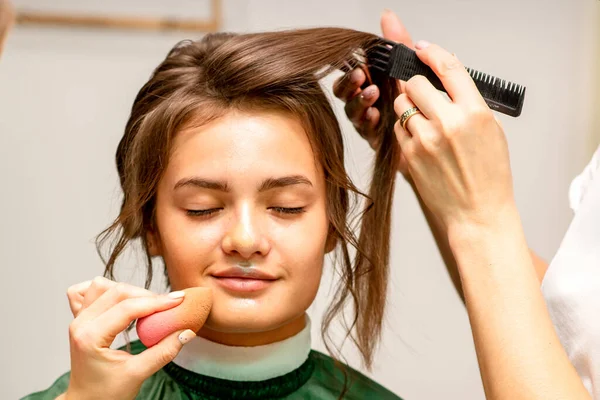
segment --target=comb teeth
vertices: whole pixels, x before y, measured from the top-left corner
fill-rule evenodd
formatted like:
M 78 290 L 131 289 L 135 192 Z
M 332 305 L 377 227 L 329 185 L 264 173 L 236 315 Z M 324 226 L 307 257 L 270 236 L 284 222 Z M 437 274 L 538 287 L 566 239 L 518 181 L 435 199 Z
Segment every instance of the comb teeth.
M 368 56 L 371 63 L 370 67 L 374 68 L 380 72 L 387 73 L 389 72 L 389 62 L 391 50 L 391 47 L 389 47 L 384 44 L 378 44 L 369 52 Z
M 466 67 L 467 70 L 474 81 L 476 86 L 490 108 L 492 109 L 515 117 L 520 115 L 523 104 L 525 91 L 525 87 L 506 80 L 497 78 L 488 74 Z
M 413 50 L 401 44 L 383 39 L 367 52 L 369 68 L 375 73 L 384 74 L 390 77 L 406 81 L 416 75 L 424 75 L 438 90 L 446 92 L 443 85 L 435 73 L 417 57 Z M 510 116 L 516 117 L 521 114 L 526 88 L 512 82 L 466 67 L 480 93 L 490 108 Z

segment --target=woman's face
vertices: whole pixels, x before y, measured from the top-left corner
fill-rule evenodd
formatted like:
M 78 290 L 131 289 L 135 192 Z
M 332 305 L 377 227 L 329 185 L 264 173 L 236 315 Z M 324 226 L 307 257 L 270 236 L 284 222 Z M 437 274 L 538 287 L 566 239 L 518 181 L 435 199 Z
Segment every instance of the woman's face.
M 330 248 L 324 175 L 313 154 L 306 132 L 295 118 L 282 113 L 247 114 L 240 112 L 231 112 L 207 125 L 178 132 L 166 171 L 158 186 L 156 205 L 157 234 L 149 234 L 151 254 L 163 256 L 173 291 L 196 286 L 211 287 L 213 292 L 213 307 L 208 320 L 199 335 L 212 338 L 227 337 L 234 343 L 236 336 L 255 337 L 257 344 L 292 334 L 302 328 L 303 315 L 316 296 L 321 277 L 324 255 Z

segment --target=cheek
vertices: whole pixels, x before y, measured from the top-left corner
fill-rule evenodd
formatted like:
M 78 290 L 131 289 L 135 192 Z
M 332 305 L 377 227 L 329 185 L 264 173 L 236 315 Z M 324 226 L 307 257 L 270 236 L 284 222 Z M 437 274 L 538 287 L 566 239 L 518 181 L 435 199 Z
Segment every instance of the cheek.
M 301 220 L 292 222 L 288 224 L 276 223 L 271 230 L 272 234 L 272 239 L 279 242 L 284 245 L 293 246 L 301 246 L 307 248 L 318 247 L 326 241 L 329 224 L 324 210 L 312 210 L 307 212 Z M 285 241 L 281 239 L 285 237 Z
M 157 222 L 159 227 L 162 253 L 169 275 L 180 274 L 187 271 L 197 274 L 199 268 L 203 268 L 211 263 L 215 249 L 220 246 L 222 227 L 218 224 L 201 224 L 183 213 L 170 211 L 161 211 L 157 210 Z
M 299 274 L 303 278 L 315 276 L 318 281 L 321 272 L 327 238 L 329 224 L 324 210 L 313 210 L 308 212 L 300 222 L 294 222 L 287 226 L 280 225 L 274 228 L 272 232 L 272 239 L 281 256 L 286 259 L 284 264 L 292 266 L 289 272 L 297 278 Z

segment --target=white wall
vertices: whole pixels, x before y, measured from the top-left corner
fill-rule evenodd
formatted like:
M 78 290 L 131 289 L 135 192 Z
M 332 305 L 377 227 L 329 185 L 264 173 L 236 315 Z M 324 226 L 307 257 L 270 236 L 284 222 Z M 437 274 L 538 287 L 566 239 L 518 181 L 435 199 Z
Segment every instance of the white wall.
M 18 27 L 12 34 L 0 65 L 0 181 L 2 186 L 0 236 L 3 278 L 0 282 L 1 345 L 0 399 L 13 399 L 48 386 L 69 367 L 67 328 L 71 319 L 64 291 L 69 285 L 102 274 L 102 265 L 96 254 L 93 239 L 116 215 L 119 193 L 113 158 L 135 93 L 171 46 L 186 34 L 160 34 Z M 548 0 L 544 2 L 516 0 L 407 1 L 365 0 L 255 0 L 245 1 L 225 0 L 223 30 L 243 31 L 319 25 L 338 25 L 379 33 L 379 15 L 384 6 L 399 13 L 415 38 L 436 42 L 456 53 L 466 65 L 528 86 L 524 113 L 517 119 L 501 116 L 510 143 L 517 198 L 531 247 L 550 260 L 570 220 L 566 193 L 570 179 L 582 168 L 590 154 L 590 128 L 593 123 L 593 70 L 597 71 L 599 0 Z M 392 261 L 393 267 L 389 314 L 384 341 L 372 376 L 406 399 L 483 399 L 467 316 L 449 281 L 411 190 L 400 182 L 395 199 Z M 371 160 L 369 150 L 346 121 L 342 122 L 348 137 L 351 173 L 362 183 Z M 319 314 L 328 298 L 323 290 L 311 311 L 317 333 Z M 348 351 L 349 362 L 359 367 L 357 354 Z M 127 3 L 132 8 L 132 2 L 110 2 L 112 8 Z M 36 0 L 22 0 L 16 4 L 36 4 Z M 75 1 L 61 1 L 60 5 L 74 5 Z M 135 1 L 142 10 L 147 2 Z M 315 347 L 322 347 L 315 333 Z

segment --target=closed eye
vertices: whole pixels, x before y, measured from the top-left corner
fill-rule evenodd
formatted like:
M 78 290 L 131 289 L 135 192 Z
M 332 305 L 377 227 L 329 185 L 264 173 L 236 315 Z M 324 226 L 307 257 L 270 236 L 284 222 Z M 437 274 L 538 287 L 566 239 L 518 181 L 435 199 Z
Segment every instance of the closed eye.
M 305 212 L 305 207 L 297 207 L 293 208 L 281 207 L 270 207 L 269 209 L 273 210 L 276 212 L 284 214 L 299 214 Z
M 186 210 L 187 215 L 193 216 L 196 217 L 208 216 L 213 214 L 223 209 L 221 208 L 211 208 L 213 209 L 193 210 Z

